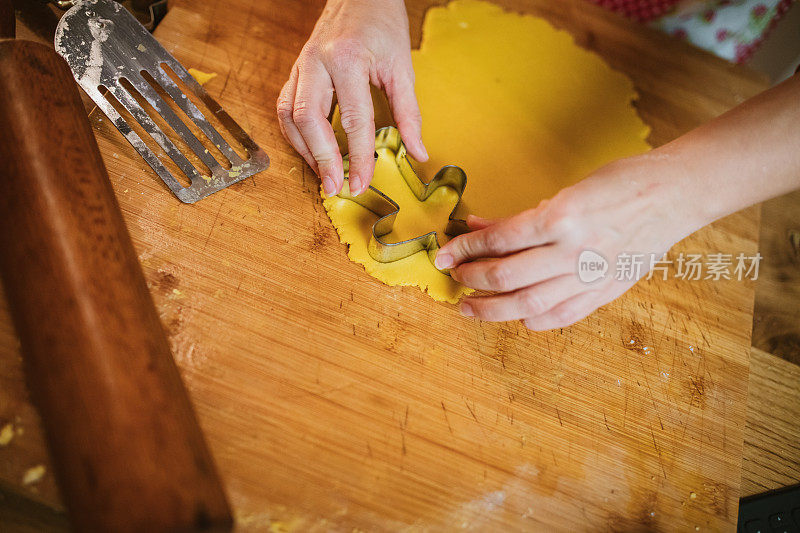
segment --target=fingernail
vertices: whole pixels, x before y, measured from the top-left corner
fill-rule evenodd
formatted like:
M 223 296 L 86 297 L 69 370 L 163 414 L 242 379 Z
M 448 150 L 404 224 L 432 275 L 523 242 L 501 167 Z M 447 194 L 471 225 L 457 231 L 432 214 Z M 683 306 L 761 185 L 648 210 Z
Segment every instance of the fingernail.
M 423 143 L 421 137 L 419 140 L 419 145 L 421 149 L 423 155 L 425 159 L 428 159 L 429 157 L 427 150 L 424 144 Z
M 335 194 L 335 185 L 332 179 L 328 176 L 323 176 L 322 179 L 323 187 L 325 194 L 329 196 Z
M 354 196 L 358 196 L 361 192 L 361 181 L 359 177 L 350 175 L 349 182 L 350 194 Z
M 445 253 L 441 253 L 436 255 L 435 262 L 435 266 L 439 269 L 447 269 L 453 267 L 454 261 L 452 255 Z
M 472 307 L 467 303 L 462 303 L 460 307 L 460 312 L 461 312 L 463 316 L 470 317 L 474 317 L 474 313 Z

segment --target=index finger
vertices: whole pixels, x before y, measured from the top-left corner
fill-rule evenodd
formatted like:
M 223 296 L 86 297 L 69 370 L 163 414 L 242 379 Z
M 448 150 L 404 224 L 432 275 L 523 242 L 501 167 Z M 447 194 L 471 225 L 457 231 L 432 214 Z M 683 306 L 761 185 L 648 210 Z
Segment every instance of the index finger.
M 447 269 L 452 268 L 466 261 L 482 258 L 500 257 L 546 243 L 545 239 L 536 222 L 532 217 L 533 212 L 529 211 L 456 237 L 443 246 L 438 252 L 435 261 L 436 268 Z

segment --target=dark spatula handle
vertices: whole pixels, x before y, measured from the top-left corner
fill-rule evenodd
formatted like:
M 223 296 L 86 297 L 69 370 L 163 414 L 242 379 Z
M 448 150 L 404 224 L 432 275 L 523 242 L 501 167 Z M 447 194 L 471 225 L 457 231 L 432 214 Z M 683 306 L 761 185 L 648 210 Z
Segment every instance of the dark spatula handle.
M 24 41 L 2 41 L 0 49 L 0 271 L 22 349 L 30 393 L 41 414 L 57 480 L 74 525 L 78 531 L 161 531 L 228 530 L 232 522 L 225 496 L 145 282 L 75 84 L 65 62 L 46 46 Z

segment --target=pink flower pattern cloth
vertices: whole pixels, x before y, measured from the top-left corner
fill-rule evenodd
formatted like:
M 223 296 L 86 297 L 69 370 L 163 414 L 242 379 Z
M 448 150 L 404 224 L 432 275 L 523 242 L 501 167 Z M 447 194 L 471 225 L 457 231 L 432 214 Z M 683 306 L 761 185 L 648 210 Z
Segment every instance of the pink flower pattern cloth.
M 686 40 L 727 60 L 739 63 L 746 62 L 775 24 L 788 9 L 794 0 L 590 0 L 637 21 L 646 23 L 667 33 Z

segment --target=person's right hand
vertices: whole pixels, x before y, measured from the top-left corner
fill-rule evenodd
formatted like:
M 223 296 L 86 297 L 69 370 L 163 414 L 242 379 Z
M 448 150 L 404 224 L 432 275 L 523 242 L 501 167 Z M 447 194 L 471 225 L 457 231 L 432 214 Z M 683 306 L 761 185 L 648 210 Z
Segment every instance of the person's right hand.
M 414 75 L 411 61 L 407 14 L 402 0 L 329 0 L 308 41 L 303 48 L 279 97 L 277 107 L 282 133 L 320 177 L 326 194 L 338 194 L 344 180 L 342 161 L 332 127 L 327 120 L 335 90 L 340 109 L 342 126 L 347 136 L 349 155 L 349 181 L 351 193 L 358 194 L 364 191 L 371 182 L 374 168 L 374 114 L 370 91 L 370 83 L 386 92 L 395 121 L 410 155 L 421 162 L 428 158 L 421 140 L 421 117 L 414 90 Z

